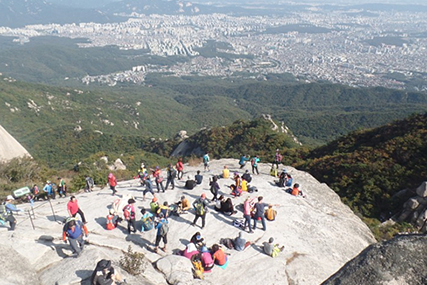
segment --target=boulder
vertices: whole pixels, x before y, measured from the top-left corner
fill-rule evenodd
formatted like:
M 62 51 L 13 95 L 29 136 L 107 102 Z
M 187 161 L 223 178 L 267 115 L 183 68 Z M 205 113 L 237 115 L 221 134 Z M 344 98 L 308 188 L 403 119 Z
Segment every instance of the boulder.
M 419 202 L 414 198 L 409 199 L 406 203 L 405 201 L 404 207 L 405 209 L 409 209 L 413 210 L 417 208 L 419 206 Z
M 427 237 L 423 235 L 414 235 L 400 235 L 387 242 L 379 243 L 370 246 L 353 259 L 347 263 L 336 273 L 321 284 L 324 285 L 334 285 L 343 284 L 350 285 L 371 284 L 422 285 L 427 284 L 427 274 L 425 270 L 425 265 L 427 262 Z
M 126 166 L 125 165 L 119 157 L 114 163 L 114 166 L 115 170 L 126 170 Z
M 427 197 L 427 183 L 425 180 L 416 190 L 417 195 L 421 197 Z
M 189 284 L 194 280 L 192 270 L 192 265 L 190 260 L 182 256 L 174 255 L 170 255 L 164 257 L 160 259 L 156 262 L 156 266 L 165 276 L 169 284 Z

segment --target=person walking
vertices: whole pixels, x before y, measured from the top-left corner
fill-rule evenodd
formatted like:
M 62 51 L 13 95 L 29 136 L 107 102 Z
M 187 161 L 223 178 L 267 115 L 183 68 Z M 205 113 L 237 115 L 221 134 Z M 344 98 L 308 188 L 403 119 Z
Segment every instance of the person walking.
M 152 170 L 153 174 L 152 174 L 155 179 L 156 186 L 158 190 L 158 194 L 159 193 L 161 188 L 162 192 L 165 192 L 165 189 L 163 185 L 163 177 L 161 175 L 161 171 L 159 167 L 160 166 L 156 166 L 155 170 Z
M 86 227 L 82 222 L 78 220 L 72 219 L 65 225 L 63 233 L 63 241 L 66 242 L 68 236 L 68 240 L 73 251 L 73 254 L 77 254 L 77 257 L 79 257 L 81 253 L 84 248 L 84 244 L 83 235 L 88 236 L 88 231 Z
M 166 191 L 168 188 L 169 184 L 171 184 L 172 188 L 171 187 L 172 191 L 175 187 L 175 181 L 174 181 L 177 175 L 177 171 L 176 171 L 171 163 L 170 163 L 167 169 L 167 180 L 165 188 Z M 179 177 L 179 174 L 178 175 Z
M 87 222 L 85 218 L 85 216 L 83 212 L 79 207 L 76 197 L 74 195 L 70 197 L 70 201 L 67 204 L 67 209 L 69 216 L 74 217 L 78 214 L 77 213 L 79 214 L 81 218 L 83 223 L 86 224 Z
M 109 173 L 108 177 L 108 181 L 110 188 L 113 192 L 112 195 L 114 196 L 116 193 L 117 180 L 113 173 Z
M 10 226 L 9 230 L 14 232 L 17 223 L 16 219 L 13 214 L 13 212 L 21 212 L 22 210 L 17 208 L 12 202 L 15 199 L 11 196 L 13 195 L 8 195 L 5 202 L 1 205 L 0 206 L 0 223 L 3 224 L 6 222 L 9 222 L 9 226 Z
M 206 198 L 206 194 L 204 193 L 202 193 L 200 197 L 193 202 L 193 206 L 195 210 L 195 218 L 192 224 L 192 226 L 196 225 L 197 220 L 200 218 L 202 219 L 202 229 L 204 228 L 205 224 L 205 219 L 208 208 L 207 207 L 209 203 L 209 202 Z
M 128 224 L 128 228 L 127 226 L 128 232 L 129 234 L 137 232 L 136 231 L 135 219 L 136 217 L 135 210 L 134 203 L 135 205 L 135 200 L 131 198 L 131 199 L 128 200 L 128 205 L 127 205 L 123 208 L 124 216 Z
M 207 151 L 203 157 L 204 169 L 204 171 L 210 171 L 209 165 L 210 159 L 208 152 Z
M 167 236 L 169 229 L 168 222 L 165 218 L 162 212 L 159 215 L 159 219 L 160 219 L 157 225 L 156 224 L 157 233 L 156 235 L 155 248 L 154 250 L 157 254 L 159 246 L 161 240 L 163 240 L 164 246 L 159 249 L 163 249 L 161 250 L 166 251 L 167 243 Z
M 252 172 L 255 176 L 255 172 L 256 170 L 256 174 L 259 175 L 258 164 L 260 160 L 258 155 L 256 155 L 256 156 L 252 158 L 251 163 L 252 168 Z
M 183 170 L 184 166 L 183 165 L 183 161 L 182 157 L 180 157 L 177 162 L 176 164 L 177 176 L 178 180 L 181 180 L 183 177 Z

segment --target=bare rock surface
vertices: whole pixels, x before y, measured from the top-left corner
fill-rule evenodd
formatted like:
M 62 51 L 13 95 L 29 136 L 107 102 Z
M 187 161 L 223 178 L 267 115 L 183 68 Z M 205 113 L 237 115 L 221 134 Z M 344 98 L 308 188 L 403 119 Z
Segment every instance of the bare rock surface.
M 31 156 L 25 148 L 14 138 L 0 125 L 0 161 L 8 161 L 14 158 L 19 157 L 27 156 Z
M 389 241 L 372 245 L 367 248 L 359 255 L 350 261 L 321 285 L 336 285 L 340 284 L 353 285 L 365 284 L 376 285 L 418 285 L 427 284 L 427 274 L 425 271 L 425 265 L 427 262 L 427 236 L 423 235 L 400 235 Z
M 87 284 L 87 278 L 100 259 L 105 258 L 112 259 L 115 268 L 130 244 L 134 250 L 145 254 L 146 266 L 145 273 L 135 277 L 122 271 L 123 277 L 131 284 L 232 284 L 239 280 L 239 284 L 278 284 L 282 285 L 295 284 L 320 284 L 369 245 L 376 241 L 368 228 L 348 207 L 341 203 L 340 198 L 326 185 L 320 183 L 309 174 L 287 166 L 285 167 L 294 179 L 294 183 L 299 183 L 307 198 L 294 197 L 275 185 L 276 178 L 269 175 L 270 165 L 260 163 L 260 175 L 254 176 L 250 184 L 258 188 L 258 193 L 245 193 L 240 197 L 232 199 L 235 206 L 243 203 L 246 197 L 263 196 L 266 203 L 278 204 L 276 221 L 267 223 L 267 230 L 263 231 L 260 224 L 253 234 L 243 232 L 243 238 L 254 243 L 242 252 L 225 249 L 230 262 L 226 269 L 215 267 L 211 273 L 204 273 L 205 280 L 190 280 L 191 265 L 180 257 L 171 255 L 174 250 L 183 250 L 193 234 L 197 231 L 201 232 L 208 246 L 218 243 L 221 238 L 235 238 L 241 230 L 233 226 L 233 219 L 242 218 L 242 210 L 231 216 L 224 216 L 213 209 L 214 203 L 210 204 L 206 219 L 206 228 L 200 229 L 200 219 L 197 226 L 191 226 L 194 216 L 194 210 L 179 217 L 170 217 L 170 231 L 168 235 L 168 251 L 160 255 L 152 252 L 156 234 L 154 230 L 127 235 L 126 223 L 122 222 L 119 227 L 111 231 L 105 230 L 106 216 L 112 203 L 123 195 L 131 195 L 136 198 L 137 220 L 141 218 L 140 207 L 149 208 L 151 197 L 148 193 L 147 200 L 142 200 L 142 188 L 137 180 L 119 182 L 117 196 L 112 196 L 109 188 L 96 188 L 94 192 L 77 194 L 78 202 L 88 221 L 87 226 L 89 230 L 88 244 L 80 257 L 72 257 L 69 245 L 62 242 L 62 222 L 67 216 L 66 204 L 69 198 L 59 198 L 51 201 L 53 210 L 48 202 L 35 202 L 35 217 L 33 230 L 27 211 L 16 215 L 19 224 L 13 233 L 0 226 L 1 253 L 13 250 L 17 262 L 28 267 L 37 280 L 28 284 Z M 161 203 L 167 201 L 171 204 L 179 201 L 180 196 L 185 195 L 192 202 L 204 192 L 208 198 L 212 197 L 209 191 L 209 178 L 222 172 L 223 167 L 227 165 L 231 173 L 239 170 L 238 161 L 233 159 L 222 159 L 211 163 L 209 172 L 204 172 L 202 164 L 194 166 L 184 165 L 184 177 L 194 177 L 197 170 L 202 170 L 203 183 L 192 190 L 184 189 L 185 181 L 176 181 L 176 189 L 156 194 Z M 270 238 L 274 236 L 275 242 L 285 246 L 284 250 L 276 259 L 262 253 L 262 244 Z M 228 186 L 234 182 L 230 179 L 219 179 L 220 193 L 227 197 L 231 197 Z M 8 278 L 12 284 L 20 284 L 21 277 L 16 270 Z M 154 264 L 170 263 L 170 271 L 160 270 Z M 26 211 L 30 208 L 29 203 L 18 206 Z

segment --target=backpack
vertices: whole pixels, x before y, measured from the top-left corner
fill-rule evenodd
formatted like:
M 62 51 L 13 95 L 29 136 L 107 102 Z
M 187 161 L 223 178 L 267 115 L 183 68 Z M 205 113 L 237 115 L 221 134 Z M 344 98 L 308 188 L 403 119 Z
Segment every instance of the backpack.
M 7 214 L 7 212 L 5 204 L 1 204 L 0 207 L 0 219 L 3 220 L 6 218 Z
M 191 256 L 191 260 L 193 267 L 193 274 L 195 278 L 204 279 L 203 272 L 204 274 L 204 269 L 201 261 L 198 255 L 198 254 Z
M 186 189 L 191 190 L 197 185 L 197 182 L 194 180 L 187 180 L 185 186 Z
M 281 162 L 283 158 L 284 157 L 280 154 L 278 154 L 277 159 L 278 162 Z
M 233 241 L 229 238 L 224 238 L 220 239 L 220 244 L 222 244 L 229 249 L 234 249 Z
M 208 157 L 209 156 L 205 155 L 203 157 L 203 162 L 206 163 L 208 162 Z
M 245 226 L 244 227 L 245 220 L 243 219 L 236 219 L 233 221 L 233 225 L 236 227 L 240 228 L 244 228 Z
M 199 215 L 204 215 L 205 211 L 204 205 L 202 201 L 201 203 L 200 200 L 195 206 L 196 210 L 196 214 Z
M 131 209 L 129 205 L 128 205 L 124 207 L 123 210 L 124 214 L 124 218 L 127 220 L 130 220 L 131 218 Z
M 169 227 L 166 221 L 165 221 L 161 223 L 161 228 L 160 226 L 159 232 L 160 236 L 164 237 L 168 232 L 169 231 Z
M 110 260 L 102 259 L 102 260 L 98 262 L 94 271 L 91 276 L 91 285 L 96 285 L 97 283 L 98 276 L 97 273 L 98 272 L 102 271 L 103 269 L 110 268 L 111 266 L 111 262 Z

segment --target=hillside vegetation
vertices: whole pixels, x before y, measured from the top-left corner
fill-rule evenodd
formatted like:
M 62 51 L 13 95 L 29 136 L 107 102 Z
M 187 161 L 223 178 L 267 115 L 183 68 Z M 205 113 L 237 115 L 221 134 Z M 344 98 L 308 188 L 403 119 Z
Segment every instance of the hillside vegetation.
M 366 217 L 379 218 L 385 219 L 401 210 L 402 203 L 406 200 L 398 200 L 392 196 L 401 190 L 418 187 L 427 177 L 427 114 L 414 115 L 406 119 L 394 122 L 372 130 L 356 131 L 331 142 L 310 152 L 306 159 L 305 163 L 299 165 L 300 168 L 309 172 L 320 181 L 326 183 L 341 196 L 342 200 L 346 203 L 355 211 Z

